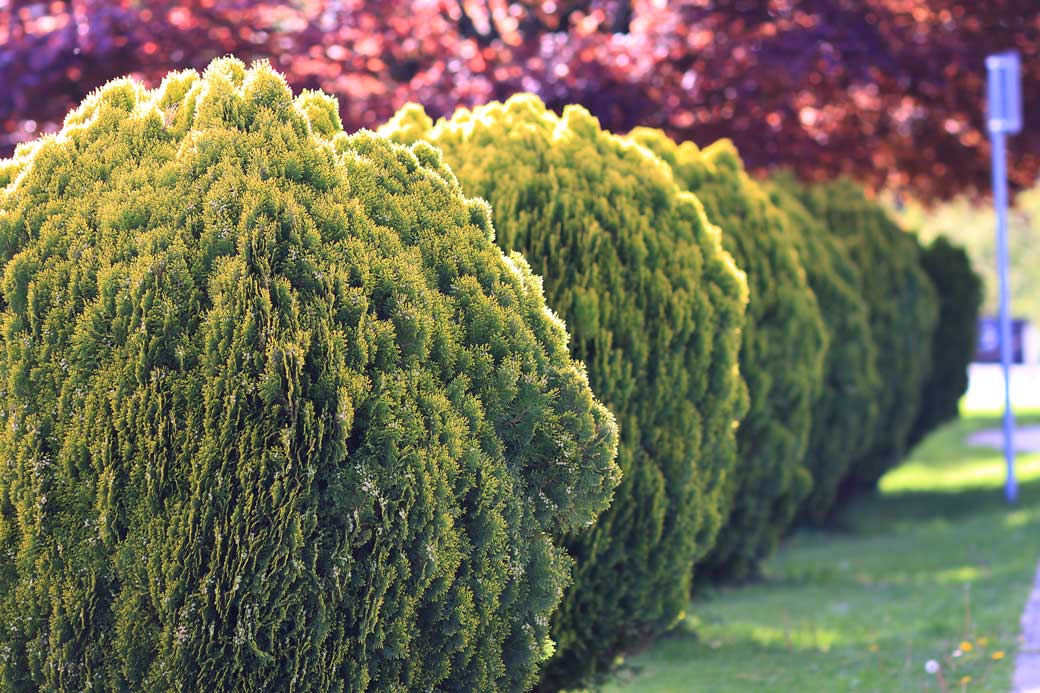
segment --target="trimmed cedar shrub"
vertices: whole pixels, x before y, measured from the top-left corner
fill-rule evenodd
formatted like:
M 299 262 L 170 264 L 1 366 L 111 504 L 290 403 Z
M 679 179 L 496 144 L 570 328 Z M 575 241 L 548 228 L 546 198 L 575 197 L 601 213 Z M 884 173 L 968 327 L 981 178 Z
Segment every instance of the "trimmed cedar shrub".
M 903 230 L 879 203 L 869 198 L 862 187 L 846 178 L 829 183 L 810 186 L 788 185 L 812 214 L 843 242 L 851 261 L 861 272 L 864 296 L 870 315 L 871 330 L 877 349 L 878 370 L 882 384 L 878 399 L 878 416 L 871 445 L 861 457 L 854 461 L 839 493 L 845 495 L 874 489 L 881 476 L 904 458 L 910 433 L 920 408 L 922 388 L 931 366 L 932 338 L 938 315 L 938 304 L 935 289 L 920 263 L 920 249 L 916 238 Z
M 968 387 L 968 368 L 974 354 L 977 339 L 978 319 L 983 297 L 983 285 L 980 276 L 973 270 L 970 259 L 963 248 L 953 244 L 945 237 L 939 236 L 921 250 L 921 265 L 935 287 L 939 302 L 939 316 L 932 344 L 931 371 L 923 386 L 921 407 L 910 435 L 910 445 L 914 445 L 941 424 L 957 418 L 959 411 L 959 400 Z
M 702 150 L 690 141 L 678 145 L 659 130 L 636 128 L 629 137 L 650 149 L 670 165 L 679 183 L 701 200 L 710 221 L 721 226 L 724 245 L 747 275 L 749 291 L 748 315 L 740 352 L 740 369 L 749 389 L 750 407 L 737 432 L 738 456 L 737 471 L 728 489 L 731 510 L 711 555 L 706 560 L 704 575 L 717 579 L 745 579 L 756 574 L 761 560 L 772 552 L 793 521 L 812 484 L 806 457 L 814 403 L 821 393 L 827 338 L 820 309 L 800 260 L 788 217 L 773 203 L 764 189 L 747 175 L 737 152 L 730 142 L 723 139 Z
M 4 688 L 140 690 L 522 690 L 549 652 L 548 619 L 567 582 L 571 562 L 554 536 L 588 526 L 607 504 L 616 479 L 616 428 L 609 412 L 593 398 L 583 369 L 567 353 L 565 327 L 545 306 L 539 280 L 519 256 L 505 257 L 495 245 L 487 203 L 466 198 L 433 147 L 406 148 L 368 133 L 344 134 L 332 98 L 306 91 L 295 100 L 282 78 L 267 67 L 221 58 L 204 73 L 172 73 L 155 92 L 126 79 L 109 83 L 70 114 L 60 135 L 43 137 L 0 165 L 0 209 L 2 428 L 0 435 L 0 673 Z
M 806 464 L 812 476 L 812 488 L 799 511 L 800 521 L 821 525 L 828 517 L 835 504 L 839 487 L 853 461 L 862 457 L 872 442 L 873 428 L 878 414 L 877 405 L 881 383 L 877 369 L 877 352 L 870 329 L 868 310 L 862 296 L 862 279 L 858 270 L 849 259 L 840 240 L 830 234 L 787 189 L 791 182 L 766 184 L 771 199 L 788 217 L 790 231 L 804 265 L 810 286 L 817 298 L 829 338 L 829 346 L 824 364 L 823 392 L 814 405 Z
M 547 689 L 577 685 L 608 669 L 617 653 L 673 626 L 688 603 L 692 563 L 709 548 L 723 520 L 724 482 L 732 475 L 735 457 L 734 426 L 746 404 L 737 359 L 746 299 L 745 282 L 694 197 L 678 190 L 667 167 L 643 149 L 600 129 L 598 121 L 580 106 L 568 106 L 560 118 L 532 95 L 520 95 L 433 123 L 418 105 L 405 108 L 380 132 L 407 142 L 422 137 L 440 148 L 468 194 L 483 196 L 492 204 L 500 246 L 525 252 L 545 281 L 547 300 L 565 318 L 572 336 L 572 353 L 586 362 L 592 387 L 617 416 L 621 434 L 618 460 L 624 475 L 612 504 L 591 532 L 567 540 L 576 561 L 574 581 L 552 623 L 558 649 L 541 686 Z

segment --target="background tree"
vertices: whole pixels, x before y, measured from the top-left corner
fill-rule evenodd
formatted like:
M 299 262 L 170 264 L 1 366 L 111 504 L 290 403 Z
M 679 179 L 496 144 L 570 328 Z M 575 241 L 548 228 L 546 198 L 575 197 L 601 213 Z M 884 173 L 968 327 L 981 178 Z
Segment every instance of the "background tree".
M 1014 46 L 1024 53 L 1026 129 L 1013 150 L 1012 179 L 1021 186 L 1031 185 L 1040 168 L 1040 59 L 1040 25 L 1034 0 L 865 0 L 857 4 L 836 0 L 701 1 L 603 0 L 308 0 L 290 3 L 237 0 L 71 0 L 48 2 L 13 1 L 0 10 L 0 75 L 7 90 L 0 100 L 0 153 L 41 130 L 56 130 L 67 110 L 98 84 L 128 72 L 152 82 L 173 67 L 203 67 L 212 57 L 231 52 L 245 60 L 269 57 L 296 88 L 321 88 L 340 97 L 341 115 L 348 130 L 380 124 L 407 101 L 421 102 L 434 117 L 521 91 L 536 92 L 554 110 L 568 103 L 582 103 L 612 131 L 623 132 L 639 124 L 664 128 L 673 139 L 704 142 L 732 138 L 751 170 L 786 162 L 804 178 L 818 179 L 844 173 L 878 186 L 909 187 L 924 197 L 987 185 L 988 145 L 983 130 L 984 55 Z

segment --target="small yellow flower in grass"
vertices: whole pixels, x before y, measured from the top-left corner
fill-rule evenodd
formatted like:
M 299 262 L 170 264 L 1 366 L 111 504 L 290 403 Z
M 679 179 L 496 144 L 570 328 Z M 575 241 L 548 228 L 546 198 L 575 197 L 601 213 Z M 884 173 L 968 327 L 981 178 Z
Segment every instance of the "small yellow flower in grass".
M 968 652 L 972 651 L 973 647 L 972 642 L 968 641 L 962 641 L 959 648 L 964 652 Z
M 878 652 L 879 650 L 879 646 L 875 643 L 871 643 L 869 646 L 869 651 L 872 652 Z
M 966 675 L 961 677 L 959 681 L 962 685 L 966 685 L 972 681 L 972 677 L 970 675 Z
M 999 651 L 999 650 L 992 653 L 991 658 L 994 660 L 1000 660 L 1004 658 L 1006 654 L 1002 651 Z

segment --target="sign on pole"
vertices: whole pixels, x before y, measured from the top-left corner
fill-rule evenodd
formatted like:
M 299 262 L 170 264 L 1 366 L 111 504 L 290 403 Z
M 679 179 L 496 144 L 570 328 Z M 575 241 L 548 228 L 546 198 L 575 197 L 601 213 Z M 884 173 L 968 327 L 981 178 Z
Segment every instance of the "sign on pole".
M 1007 219 L 1008 196 L 1006 162 L 1006 136 L 1021 131 L 1022 115 L 1020 84 L 1020 64 L 1017 52 L 1009 51 L 986 57 L 988 107 L 987 122 L 992 144 L 992 180 L 996 219 L 998 276 L 999 280 L 999 316 L 1001 360 L 1005 383 L 1004 436 L 1004 447 L 1007 470 L 1005 493 L 1008 504 L 1017 501 L 1017 484 L 1015 474 L 1014 422 L 1011 400 L 1011 361 L 1012 339 L 1011 329 Z
M 988 73 L 987 89 L 988 93 L 988 128 L 991 133 L 1005 133 L 1014 134 L 1020 132 L 1022 125 L 1022 117 L 1020 61 L 1017 51 L 1008 51 L 988 56 L 986 62 Z

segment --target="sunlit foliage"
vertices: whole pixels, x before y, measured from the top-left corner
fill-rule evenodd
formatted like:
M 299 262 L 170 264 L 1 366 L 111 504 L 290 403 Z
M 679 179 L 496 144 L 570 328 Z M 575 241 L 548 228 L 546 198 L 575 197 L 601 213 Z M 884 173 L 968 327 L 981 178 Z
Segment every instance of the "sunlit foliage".
M 441 148 L 467 194 L 482 196 L 493 205 L 498 242 L 504 249 L 524 252 L 545 280 L 547 302 L 561 313 L 573 335 L 572 353 L 586 363 L 593 388 L 616 415 L 622 432 L 618 460 L 625 475 L 612 503 L 591 531 L 566 542 L 576 560 L 575 579 L 552 623 L 559 650 L 547 671 L 545 686 L 574 686 L 611 667 L 615 655 L 671 627 L 686 607 L 693 563 L 710 549 L 725 519 L 730 480 L 737 471 L 733 428 L 747 404 L 736 364 L 747 295 L 745 281 L 695 197 L 678 189 L 669 168 L 646 150 L 604 130 L 584 108 L 570 105 L 559 117 L 532 95 L 520 95 L 433 123 L 417 105 L 406 108 L 379 132 L 409 142 L 422 138 Z
M 694 142 L 675 143 L 660 131 L 638 127 L 630 137 L 659 155 L 672 169 L 680 186 L 698 196 L 710 220 L 721 227 L 723 244 L 746 273 L 749 291 L 747 324 L 742 334 L 740 369 L 749 389 L 750 407 L 737 432 L 738 464 L 728 486 L 729 514 L 705 568 L 714 577 L 742 579 L 756 574 L 759 562 L 772 552 L 810 490 L 813 482 L 806 458 L 814 404 L 821 393 L 827 337 L 818 302 L 810 286 L 799 253 L 799 232 L 761 186 L 747 175 L 739 155 L 730 141 L 721 140 L 701 149 Z
M 0 614 L 0 688 L 7 690 L 524 690 L 552 651 L 548 620 L 569 580 L 571 562 L 557 537 L 585 530 L 608 503 L 617 479 L 615 419 L 593 397 L 583 368 L 568 355 L 564 326 L 545 306 L 540 282 L 520 256 L 497 249 L 487 203 L 465 197 L 437 151 L 422 142 L 409 149 L 369 133 L 343 134 L 334 98 L 311 92 L 294 97 L 275 71 L 222 58 L 200 75 L 173 72 L 154 93 L 127 79 L 109 83 L 70 114 L 60 135 L 34 141 L 0 164 Z

